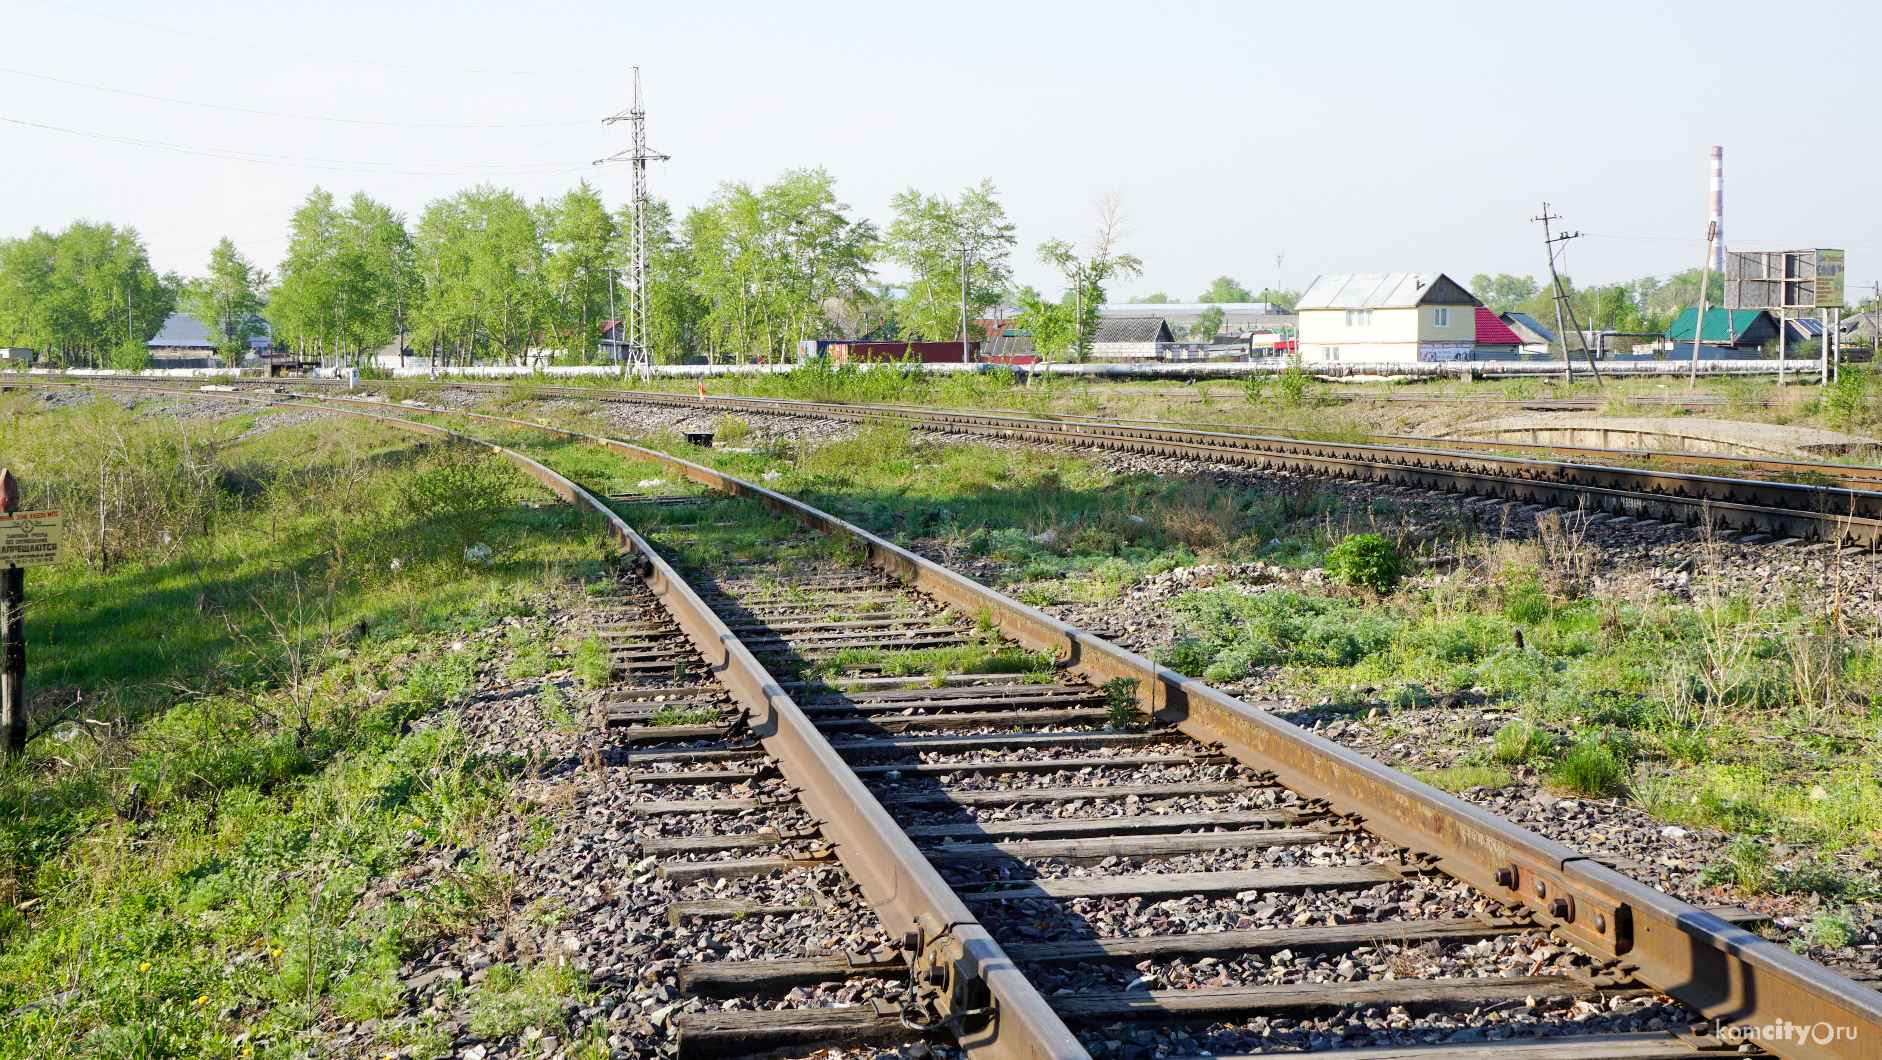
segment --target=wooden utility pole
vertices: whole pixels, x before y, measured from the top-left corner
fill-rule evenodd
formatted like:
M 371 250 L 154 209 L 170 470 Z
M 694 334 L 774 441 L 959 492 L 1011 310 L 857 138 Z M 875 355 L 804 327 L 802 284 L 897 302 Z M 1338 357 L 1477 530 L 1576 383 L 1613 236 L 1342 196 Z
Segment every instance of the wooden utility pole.
M 24 752 L 26 742 L 25 655 L 23 618 L 24 602 L 24 569 L 18 565 L 0 568 L 0 751 L 9 759 L 15 758 Z M 19 483 L 9 469 L 0 468 L 0 512 L 11 513 L 19 509 Z
M 1696 389 L 1696 378 L 1700 344 L 1703 334 L 1703 324 L 1707 306 L 1707 295 L 1709 284 L 1709 274 L 1712 261 L 1712 246 L 1717 236 L 1717 222 L 1710 222 L 1708 228 L 1705 259 L 1702 269 L 1702 277 L 1689 372 L 1689 394 Z M 1728 310 L 1727 336 L 1731 335 L 1731 323 Z
M 1540 216 L 1531 220 L 1543 222 L 1557 317 L 1564 358 L 1566 381 L 1573 383 L 1573 367 L 1567 344 L 1567 332 L 1570 325 L 1575 327 L 1577 340 L 1588 360 L 1590 369 L 1597 386 L 1604 386 L 1594 355 L 1582 337 L 1568 295 L 1556 269 L 1557 245 L 1582 235 L 1578 232 L 1550 236 L 1550 221 L 1560 219 L 1560 215 L 1550 215 L 1546 201 Z

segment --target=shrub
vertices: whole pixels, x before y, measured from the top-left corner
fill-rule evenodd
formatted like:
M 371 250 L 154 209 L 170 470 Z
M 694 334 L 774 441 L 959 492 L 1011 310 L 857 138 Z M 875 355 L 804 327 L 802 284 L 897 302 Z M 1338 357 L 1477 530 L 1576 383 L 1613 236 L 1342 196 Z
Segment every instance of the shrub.
M 1868 421 L 1876 403 L 1876 394 L 1882 391 L 1882 376 L 1878 376 L 1872 366 L 1844 365 L 1839 370 L 1837 379 L 1827 389 L 1824 400 L 1830 419 L 1840 428 L 1861 427 Z
M 468 561 L 467 553 L 483 544 L 493 525 L 510 509 L 525 480 L 508 461 L 478 446 L 450 445 L 434 449 L 425 468 L 406 487 L 401 500 L 413 520 L 436 527 L 455 546 L 441 556 L 460 562 Z
M 1275 382 L 1282 401 L 1287 405 L 1297 407 L 1309 403 L 1312 396 L 1313 377 L 1297 363 L 1290 363 L 1280 374 Z
M 1380 535 L 1368 533 L 1349 536 L 1328 554 L 1326 567 L 1330 576 L 1344 584 L 1368 588 L 1381 593 L 1389 592 L 1398 585 L 1402 577 L 1401 559 L 1396 545 Z
M 1217 651 L 1205 642 L 1193 637 L 1187 637 L 1173 645 L 1165 661 L 1169 667 L 1187 676 L 1194 677 L 1202 676 L 1213 660 Z
M 1265 374 L 1257 373 L 1251 373 L 1243 378 L 1240 383 L 1245 398 L 1250 405 L 1260 405 L 1265 400 L 1265 394 L 1269 379 Z

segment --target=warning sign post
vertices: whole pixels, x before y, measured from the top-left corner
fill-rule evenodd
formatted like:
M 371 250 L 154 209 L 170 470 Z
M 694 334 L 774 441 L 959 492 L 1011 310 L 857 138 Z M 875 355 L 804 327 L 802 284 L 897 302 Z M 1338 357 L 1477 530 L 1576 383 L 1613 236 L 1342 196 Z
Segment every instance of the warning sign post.
M 11 758 L 24 753 L 26 743 L 25 654 L 23 613 L 24 609 L 24 567 L 56 563 L 62 534 L 62 521 L 58 511 L 18 512 L 19 486 L 9 469 L 0 469 L 0 752 Z
M 63 522 L 62 513 L 56 510 L 27 512 L 0 512 L 0 570 L 56 564 L 62 540 Z

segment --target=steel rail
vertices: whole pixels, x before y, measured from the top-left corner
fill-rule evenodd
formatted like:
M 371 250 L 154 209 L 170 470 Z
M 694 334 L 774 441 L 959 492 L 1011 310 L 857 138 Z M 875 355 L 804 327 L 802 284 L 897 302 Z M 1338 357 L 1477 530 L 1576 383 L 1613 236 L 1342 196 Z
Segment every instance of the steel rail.
M 1585 466 L 1615 467 L 1650 475 L 1679 474 L 1627 467 L 1630 461 L 1655 459 L 1692 466 L 1755 470 L 1782 476 L 1823 476 L 1847 491 L 1882 486 L 1882 467 L 1825 462 L 1658 450 L 1643 450 L 1381 434 L 1368 434 L 1363 445 L 1441 453 L 1448 451 L 1530 455 L 1559 454 L 1581 459 L 1565 461 L 1541 460 L 1541 464 L 1571 468 Z M 996 410 L 972 409 L 937 410 L 930 406 L 889 403 L 833 405 L 845 409 L 879 410 L 904 417 L 944 411 L 950 414 L 997 418 L 1035 424 L 1069 423 L 1138 428 L 1142 430 L 1192 432 L 1203 438 L 1252 438 L 1309 443 L 1297 429 L 1260 425 L 1239 426 L 1191 421 L 1147 420 L 1062 413 L 1039 416 L 1021 416 Z M 743 411 L 793 415 L 825 415 L 834 403 L 815 403 L 779 398 L 709 396 L 705 398 L 656 392 L 542 385 L 531 388 L 542 395 L 609 400 L 628 403 L 693 404 L 699 407 L 736 407 Z M 508 384 L 451 381 L 437 384 L 472 389 L 507 390 Z M 341 385 L 339 380 L 297 379 L 296 384 L 311 384 L 323 389 Z M 151 386 L 147 389 L 192 393 L 192 388 Z M 78 385 L 145 385 L 141 384 L 86 383 Z M 262 385 L 260 381 L 237 381 L 244 385 Z
M 590 442 L 636 459 L 658 462 L 700 485 L 752 499 L 808 527 L 861 545 L 869 562 L 962 613 L 993 616 L 1002 632 L 1030 650 L 1053 650 L 1067 667 L 1100 685 L 1117 678 L 1137 682 L 1139 705 L 1148 713 L 1251 767 L 1273 773 L 1281 784 L 1305 796 L 1316 797 L 1402 849 L 1409 862 L 1437 868 L 1510 905 L 1517 905 L 1592 956 L 1615 980 L 1636 979 L 1723 1023 L 1735 1026 L 1828 1026 L 1829 1035 L 1761 1042 L 1770 1051 L 1793 1060 L 1855 1060 L 1874 1057 L 1882 1035 L 1882 995 L 1713 914 L 1634 880 L 1575 851 L 1192 679 L 1032 608 L 794 498 L 670 454 L 620 441 L 504 417 L 450 412 Z M 1001 1008 L 979 1037 L 961 1036 L 976 1048 L 999 1049 L 1005 1023 L 1045 1017 L 1064 1027 L 1049 1011 Z M 994 962 L 1002 984 L 1026 985 L 1015 968 Z M 857 812 L 874 799 L 843 806 L 834 812 Z M 840 828 L 848 822 L 829 816 L 823 826 Z M 1083 1054 L 1066 1031 L 1074 1055 Z
M 1691 904 L 1662 893 L 1573 850 L 1243 702 L 1012 599 L 799 500 L 672 455 L 611 439 L 486 414 L 467 415 L 587 441 L 638 459 L 657 461 L 700 485 L 756 500 L 814 530 L 851 540 L 865 548 L 870 562 L 962 613 L 995 616 L 1001 631 L 1031 650 L 1054 650 L 1069 667 L 1099 685 L 1115 678 L 1137 681 L 1141 708 L 1203 743 L 1277 777 L 1284 786 L 1358 818 L 1366 829 L 1400 846 L 1414 863 L 1434 866 L 1511 905 L 1517 905 L 1597 959 L 1618 979 L 1631 976 L 1721 1022 L 1738 1026 L 1796 1025 L 1844 1028 L 1828 1040 L 1763 1042 L 1770 1051 L 1797 1060 L 1873 1058 L 1882 1039 L 1882 995 Z
M 1367 444 L 1480 452 L 1541 454 L 1556 453 L 1582 457 L 1591 462 L 1657 459 L 1692 465 L 1750 469 L 1782 475 L 1818 474 L 1837 479 L 1843 486 L 1882 485 L 1882 466 L 1661 450 L 1642 450 L 1405 435 L 1367 434 Z M 1070 413 L 1054 413 L 1046 415 L 1019 417 L 1036 423 L 1057 421 L 1123 425 L 1155 429 L 1199 430 L 1206 433 L 1297 438 L 1301 430 L 1267 425 L 1240 425 L 1174 420 L 1147 420 L 1124 417 L 1101 417 Z M 530 387 L 540 394 L 630 402 L 643 401 L 651 396 L 692 398 L 660 392 L 544 385 Z M 777 406 L 780 411 L 800 409 L 805 403 L 793 399 L 709 396 L 705 401 L 719 403 L 731 401 Z M 506 390 L 511 384 L 449 380 L 434 385 L 486 390 Z M 896 403 L 872 403 L 845 407 L 927 411 L 933 407 Z M 337 379 L 302 378 L 291 381 L 324 389 L 341 385 Z M 1002 411 L 970 408 L 951 411 L 976 415 L 1013 416 Z M 190 392 L 191 387 L 162 387 L 138 383 L 129 385 Z M 262 380 L 236 380 L 239 386 L 261 386 Z M 1425 400 L 1395 394 L 1389 400 Z M 1668 402 L 1645 402 L 1652 407 Z M 107 381 L 93 385 L 119 385 Z
M 1232 463 L 1481 496 L 1495 499 L 1711 526 L 1715 529 L 1882 548 L 1882 492 L 1592 465 L 1556 463 L 1521 458 L 1469 455 L 1446 451 L 1161 428 L 1043 420 L 999 414 L 959 413 L 936 409 L 646 394 L 634 400 L 679 407 L 718 408 L 843 420 L 901 423 L 916 429 L 982 435 L 1040 443 L 1112 449 L 1220 463 Z
M 1576 462 L 1628 459 L 1662 460 L 1675 463 L 1795 475 L 1817 474 L 1837 479 L 1842 487 L 1882 486 L 1882 467 L 1760 457 L 1748 457 L 1663 450 L 1631 450 L 1534 442 L 1528 443 L 1409 435 L 1367 434 L 1367 444 L 1496 453 L 1560 454 L 1583 459 Z M 1082 423 L 1108 423 L 1149 428 L 1172 428 L 1236 435 L 1246 434 L 1298 438 L 1305 432 L 1298 429 L 1263 425 L 1217 424 L 1199 421 L 1150 420 L 1055 413 L 1050 418 Z M 922 407 L 896 405 L 900 408 Z
M 963 1049 L 979 1060 L 1089 1060 L 1089 1054 L 1070 1030 L 799 707 L 738 637 L 656 550 L 605 503 L 569 479 L 521 453 L 432 424 L 355 409 L 219 392 L 183 394 L 201 400 L 234 400 L 305 409 L 370 420 L 481 446 L 504 456 L 565 500 L 603 515 L 613 536 L 649 587 L 706 660 L 707 667 L 747 712 L 747 722 L 797 797 L 885 927 L 895 936 L 916 938 L 910 963 L 920 968 L 922 961 L 956 972 L 958 981 L 984 984 L 987 1015 L 951 1027 Z M 542 425 L 472 413 L 475 418 L 554 432 Z M 651 450 L 637 450 L 650 459 L 671 461 Z

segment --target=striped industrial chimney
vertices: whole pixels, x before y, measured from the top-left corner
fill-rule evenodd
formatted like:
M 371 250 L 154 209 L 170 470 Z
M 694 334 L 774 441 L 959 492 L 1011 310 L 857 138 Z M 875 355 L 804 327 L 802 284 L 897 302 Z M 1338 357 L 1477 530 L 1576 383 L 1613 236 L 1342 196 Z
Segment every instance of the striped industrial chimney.
M 1711 151 L 1710 202 L 1710 219 L 1716 234 L 1712 252 L 1711 267 L 1722 274 L 1725 256 L 1722 217 L 1723 192 L 1722 187 L 1722 146 L 1714 146 Z

